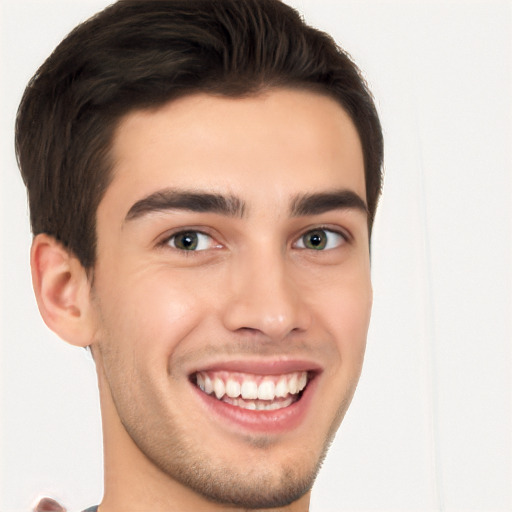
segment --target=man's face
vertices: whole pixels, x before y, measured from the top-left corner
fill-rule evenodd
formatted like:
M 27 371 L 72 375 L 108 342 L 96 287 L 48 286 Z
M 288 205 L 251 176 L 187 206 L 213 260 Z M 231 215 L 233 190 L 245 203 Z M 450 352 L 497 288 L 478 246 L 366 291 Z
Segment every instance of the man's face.
M 93 347 L 103 391 L 106 443 L 116 443 L 126 459 L 142 455 L 159 474 L 214 501 L 248 507 L 277 506 L 296 500 L 310 489 L 319 464 L 349 404 L 361 370 L 372 299 L 370 273 L 363 156 L 357 132 L 348 116 L 335 101 L 309 91 L 276 90 L 240 100 L 198 94 L 178 100 L 156 110 L 131 113 L 122 120 L 113 143 L 114 177 L 97 211 L 98 246 L 92 297 L 97 327 Z M 116 421 L 123 425 L 123 436 L 108 438 Z

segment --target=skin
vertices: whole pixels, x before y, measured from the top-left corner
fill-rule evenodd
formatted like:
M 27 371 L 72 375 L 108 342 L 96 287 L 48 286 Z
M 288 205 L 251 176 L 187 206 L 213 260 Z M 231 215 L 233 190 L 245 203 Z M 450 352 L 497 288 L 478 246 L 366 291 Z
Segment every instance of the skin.
M 349 117 L 335 101 L 315 93 L 284 89 L 240 99 L 196 95 L 183 98 L 155 110 L 131 112 L 120 122 L 113 145 L 114 177 L 97 210 L 97 260 L 92 279 L 72 256 L 45 234 L 35 238 L 32 254 L 34 285 L 40 309 L 48 325 L 73 344 L 92 347 L 98 373 L 105 446 L 105 495 L 99 511 L 205 511 L 265 509 L 308 511 L 311 487 L 323 456 L 352 398 L 361 370 L 372 301 L 366 212 L 357 207 L 330 207 L 325 211 L 298 215 L 290 213 L 293 200 L 306 194 L 346 190 L 365 201 L 364 165 L 359 137 Z M 221 415 L 209 413 L 189 377 L 194 371 L 236 360 L 251 364 L 301 360 L 317 368 L 309 402 L 299 422 L 279 431 L 258 431 L 242 428 Z M 128 215 L 133 205 L 158 191 L 171 189 L 236 197 L 245 207 L 235 215 L 172 208 Z M 188 252 L 175 246 L 174 234 L 185 229 L 203 232 L 200 249 Z M 321 251 L 304 246 L 313 228 L 327 229 L 328 246 Z

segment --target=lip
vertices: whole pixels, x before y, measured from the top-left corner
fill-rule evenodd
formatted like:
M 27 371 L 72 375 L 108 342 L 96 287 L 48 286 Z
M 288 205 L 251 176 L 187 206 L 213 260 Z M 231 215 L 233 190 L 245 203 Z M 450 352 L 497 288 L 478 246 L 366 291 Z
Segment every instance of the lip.
M 307 371 L 316 374 L 320 373 L 322 369 L 319 365 L 311 361 L 301 360 L 293 360 L 283 359 L 281 360 L 273 360 L 269 361 L 259 360 L 255 361 L 245 360 L 234 360 L 226 362 L 213 363 L 194 370 L 191 375 L 200 371 L 208 372 L 209 371 L 220 371 L 235 372 L 259 375 L 277 375 L 295 372 Z
M 197 371 L 226 371 L 262 375 L 273 375 L 289 373 L 297 371 L 308 371 L 311 377 L 306 387 L 302 392 L 300 398 L 290 406 L 275 410 L 251 410 L 234 406 L 207 394 L 202 391 L 191 381 L 190 383 L 196 396 L 208 415 L 216 418 L 229 429 L 234 429 L 237 433 L 244 432 L 253 433 L 280 434 L 297 428 L 304 420 L 311 406 L 317 385 L 320 368 L 310 362 L 296 361 L 279 361 L 265 362 L 231 361 L 227 363 L 220 363 L 205 367 Z

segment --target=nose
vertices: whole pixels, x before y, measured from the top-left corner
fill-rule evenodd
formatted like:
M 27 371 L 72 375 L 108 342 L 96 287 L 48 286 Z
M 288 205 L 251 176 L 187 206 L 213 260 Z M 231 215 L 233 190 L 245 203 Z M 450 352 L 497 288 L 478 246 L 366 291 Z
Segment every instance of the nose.
M 260 253 L 251 257 L 241 258 L 231 269 L 228 289 L 229 297 L 224 312 L 224 326 L 231 331 L 258 332 L 271 341 L 280 341 L 286 338 L 290 333 L 299 332 L 307 330 L 311 322 L 311 314 L 307 306 L 304 295 L 291 267 L 291 263 L 286 261 L 284 257 L 278 254 L 266 255 Z

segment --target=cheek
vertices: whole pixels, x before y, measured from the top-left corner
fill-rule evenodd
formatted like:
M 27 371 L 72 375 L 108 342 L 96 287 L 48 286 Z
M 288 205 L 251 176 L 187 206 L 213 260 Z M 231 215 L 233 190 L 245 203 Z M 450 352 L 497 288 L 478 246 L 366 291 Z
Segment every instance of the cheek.
M 332 286 L 326 295 L 319 299 L 317 311 L 332 338 L 335 340 L 342 364 L 347 368 L 351 364 L 356 368 L 361 366 L 364 354 L 372 304 L 372 290 L 369 276 L 359 279 L 340 279 L 336 286 Z
M 326 334 L 332 345 L 332 355 L 329 360 L 329 364 L 325 370 L 322 389 L 323 403 L 322 408 L 316 413 L 319 424 L 330 425 L 330 434 L 326 437 L 330 438 L 338 427 L 351 401 L 359 379 L 363 363 L 372 302 L 372 292 L 369 280 L 349 279 L 330 280 L 332 286 L 327 293 L 318 298 L 316 314 L 318 320 L 323 329 L 320 334 Z
M 204 314 L 203 300 L 197 289 L 189 280 L 176 276 L 159 273 L 132 272 L 128 278 L 104 281 L 96 290 L 101 316 L 101 331 L 107 336 L 100 336 L 99 342 L 114 345 L 110 348 L 118 352 L 129 352 L 135 355 L 138 361 L 144 361 L 153 355 L 160 364 L 164 364 L 165 359 L 156 356 L 169 355 L 196 325 Z

